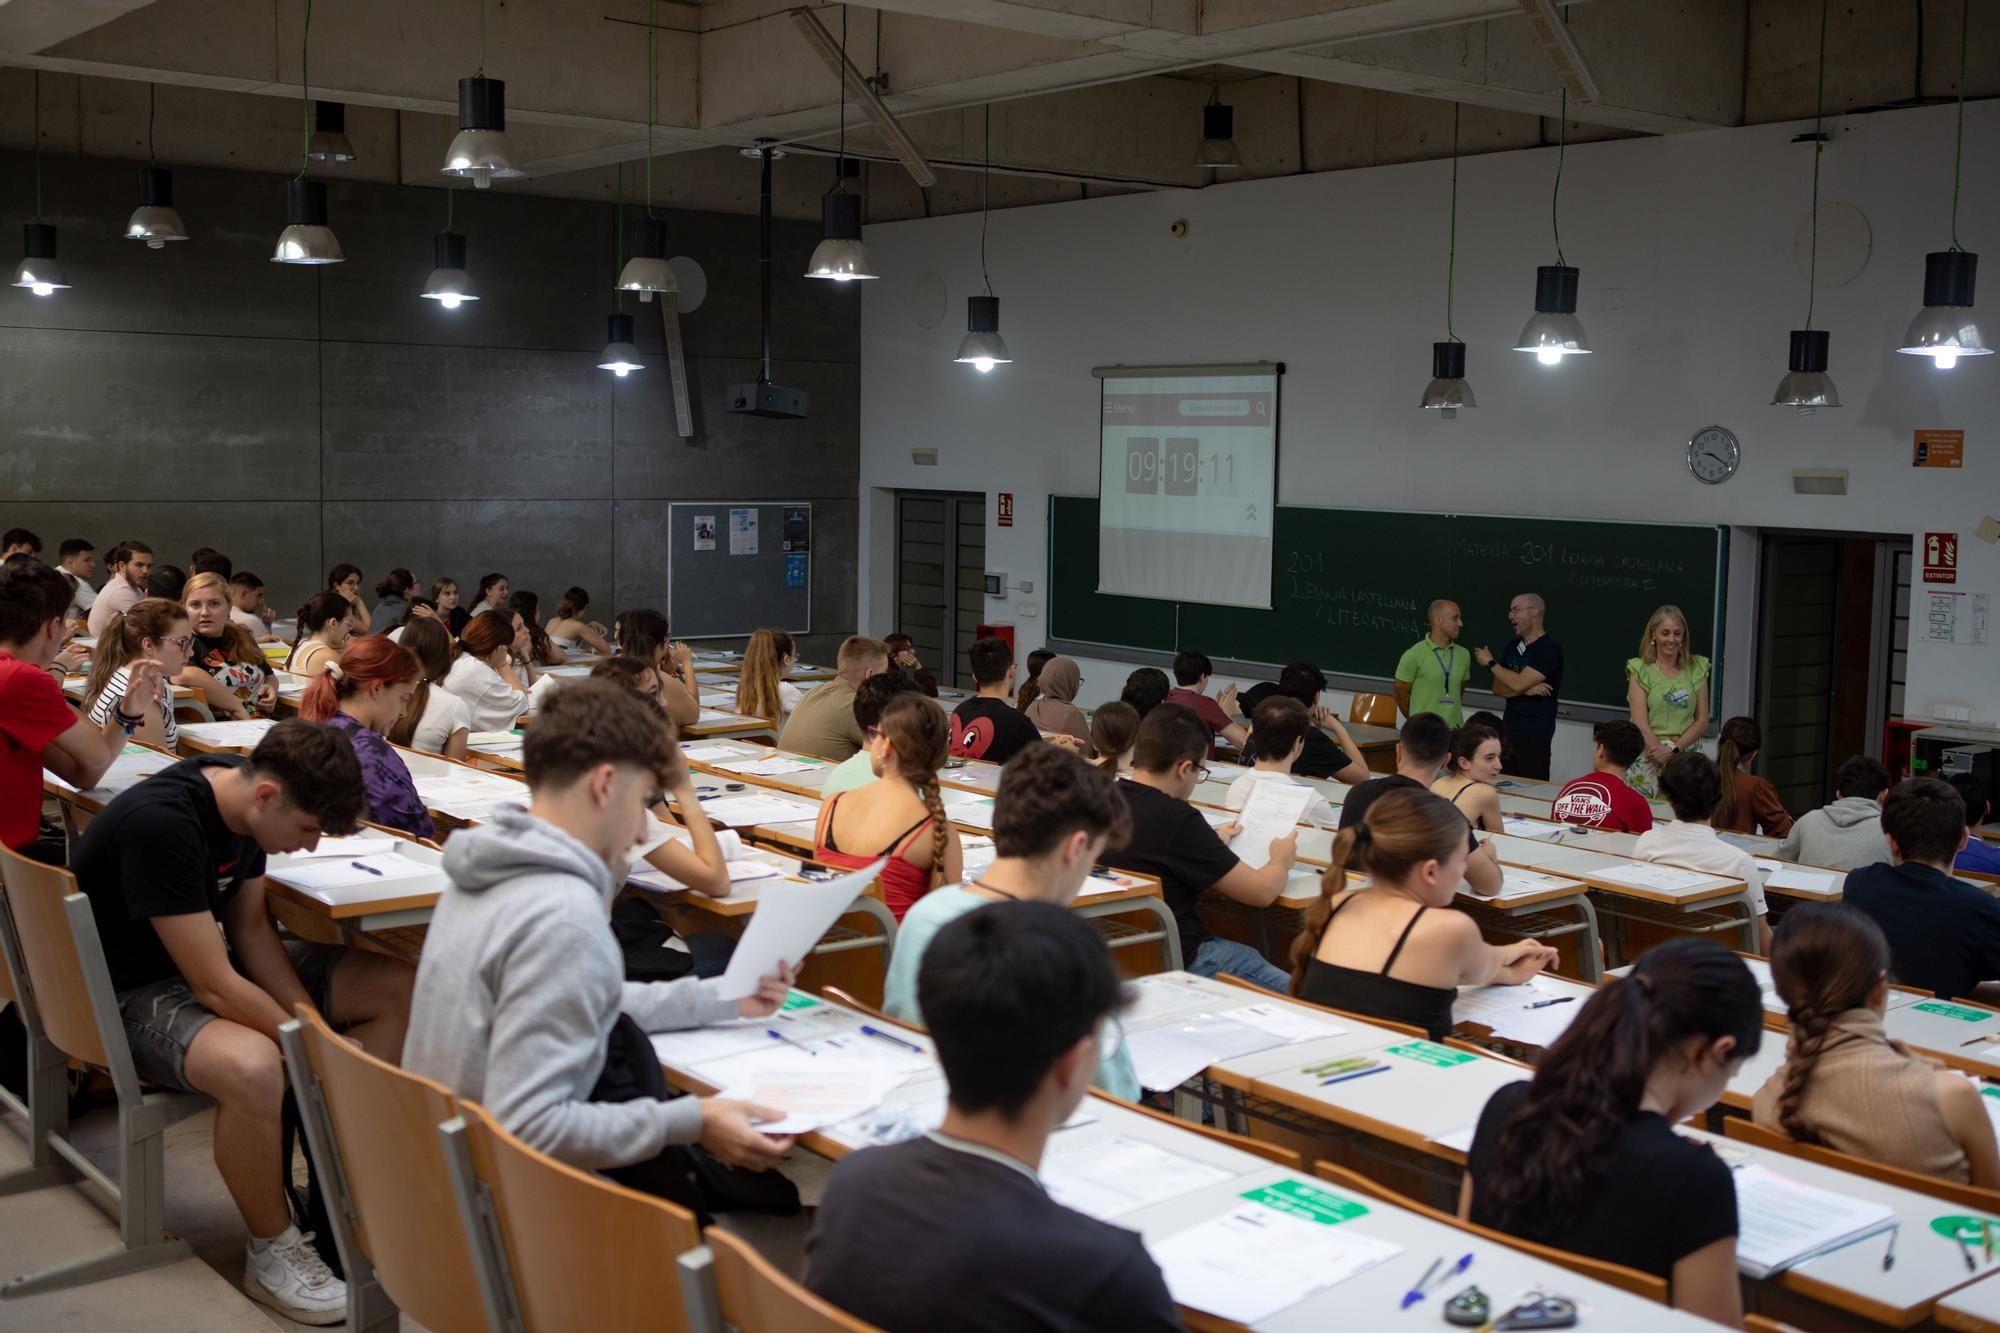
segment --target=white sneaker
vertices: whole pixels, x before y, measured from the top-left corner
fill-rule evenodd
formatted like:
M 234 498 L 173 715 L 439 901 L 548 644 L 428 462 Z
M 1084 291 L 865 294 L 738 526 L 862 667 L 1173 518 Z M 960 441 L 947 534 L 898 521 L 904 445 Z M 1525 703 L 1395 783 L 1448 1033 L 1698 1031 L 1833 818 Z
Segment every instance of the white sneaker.
M 334 1276 L 312 1244 L 313 1234 L 290 1229 L 281 1237 L 261 1247 L 253 1243 L 247 1249 L 243 1289 L 253 1299 L 270 1306 L 296 1322 L 311 1325 L 330 1325 L 345 1322 L 347 1293 L 344 1281 Z

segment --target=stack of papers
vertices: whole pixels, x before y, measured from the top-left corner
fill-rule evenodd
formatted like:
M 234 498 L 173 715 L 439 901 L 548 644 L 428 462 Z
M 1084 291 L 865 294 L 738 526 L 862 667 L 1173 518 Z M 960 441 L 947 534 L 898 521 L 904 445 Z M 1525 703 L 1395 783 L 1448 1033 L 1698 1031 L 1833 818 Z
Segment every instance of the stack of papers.
M 961 835 L 963 878 L 967 880 L 977 879 L 988 869 L 997 858 L 997 849 L 992 838 L 979 835 Z M 1081 892 L 1086 894 L 1092 891 L 1090 880 Z
M 524 809 L 530 804 L 526 783 L 499 775 L 463 770 L 447 774 L 412 774 L 420 797 L 427 807 L 458 819 L 477 820 L 489 818 L 496 810 L 509 807 Z
M 1261 781 L 1254 784 L 1236 821 L 1242 829 L 1228 846 L 1248 867 L 1260 868 L 1268 862 L 1270 845 L 1273 841 L 1295 835 L 1304 812 L 1318 795 L 1312 788 L 1287 782 Z
M 1641 862 L 1630 862 L 1590 872 L 1597 879 L 1625 886 L 1662 892 L 1675 893 L 1710 886 L 1718 877 L 1664 865 Z
M 706 800 L 701 803 L 702 810 L 711 820 L 734 827 L 817 820 L 819 806 L 771 795 L 748 794 Z
M 1572 883 L 1550 876 L 1520 869 L 1512 866 L 1503 866 L 1503 885 L 1494 898 L 1501 899 L 1577 887 Z
M 1275 1034 L 1251 1021 L 1237 1021 L 1234 1015 L 1200 1014 L 1141 1031 L 1127 1030 L 1126 1044 L 1140 1084 L 1148 1090 L 1162 1091 L 1174 1089 L 1212 1064 L 1286 1044 L 1292 1039 Z
M 91 792 L 96 793 L 115 793 L 124 791 L 138 782 L 180 762 L 177 756 L 129 743 L 112 762 Z M 80 790 L 65 780 L 45 770 L 45 780 L 64 790 L 74 792 Z
M 990 830 L 993 826 L 995 798 L 968 792 L 948 790 L 943 793 L 942 803 L 948 820 L 954 823 Z
M 525 736 L 516 730 L 472 732 L 468 734 L 467 743 L 470 748 L 495 749 L 519 749 L 524 745 Z
M 1058 1203 L 1101 1220 L 1109 1220 L 1147 1206 L 1228 1180 L 1232 1172 L 1123 1135 L 1114 1135 L 1085 1139 L 1054 1138 L 1047 1146 L 1039 1171 L 1042 1184 Z
M 699 711 L 697 720 L 695 725 L 708 725 L 739 720 L 735 714 L 704 709 Z
M 1744 962 L 1759 986 L 1764 1009 L 1774 1013 L 1783 1014 L 1788 1012 L 1788 1007 L 1777 992 L 1771 966 L 1767 959 L 1745 958 Z
M 1188 1013 L 1218 1004 L 1218 998 L 1187 974 L 1161 974 L 1137 978 L 1124 988 L 1131 1001 L 1119 1014 L 1120 1022 L 1127 1027 L 1176 1014 Z
M 178 728 L 179 735 L 216 748 L 254 748 L 277 722 L 270 719 L 251 719 L 185 724 Z
M 764 888 L 758 906 L 732 954 L 717 993 L 722 999 L 741 999 L 756 993 L 761 978 L 778 975 L 780 962 L 796 969 L 885 864 L 881 861 L 831 881 L 774 880 Z
M 1534 839 L 1551 839 L 1564 832 L 1566 825 L 1528 818 L 1516 815 L 1503 815 L 1503 832 L 1509 835 Z
M 747 756 L 737 756 L 728 759 L 716 761 L 714 766 L 728 771 L 753 776 L 774 777 L 811 770 L 820 766 L 816 763 L 787 757 L 775 757 L 759 759 Z
M 1754 1279 L 1762 1279 L 1818 1256 L 1897 1226 L 1896 1212 L 1889 1205 L 1813 1188 L 1760 1166 L 1744 1165 L 1733 1171 L 1739 1217 L 1737 1252 L 1739 1272 Z
M 395 887 L 402 882 L 425 879 L 441 890 L 443 877 L 440 866 L 387 851 L 370 856 L 321 858 L 290 856 L 272 858 L 267 867 L 267 876 L 334 906 L 395 896 L 408 890 Z
M 735 1072 L 741 1079 L 723 1088 L 721 1095 L 786 1112 L 780 1121 L 759 1123 L 760 1131 L 775 1135 L 801 1134 L 867 1113 L 879 1106 L 894 1089 L 911 1077 L 914 1071 L 867 1058 L 846 1059 L 831 1051 L 811 1054 L 774 1043 L 774 1048 L 737 1065 Z
M 1496 1037 L 1543 1049 L 1555 1043 L 1585 1005 L 1581 997 L 1571 998 L 1567 988 L 1535 979 L 1520 985 L 1497 985 L 1461 988 L 1453 1007 L 1454 1022 L 1474 1022 L 1488 1028 Z M 1549 999 L 1563 1002 L 1530 1008 Z
M 1837 877 L 1835 872 L 1814 870 L 1791 863 L 1764 857 L 1753 857 L 1762 876 L 1765 887 L 1772 889 L 1830 893 L 1834 890 Z
M 744 757 L 746 752 L 737 746 L 724 743 L 719 744 L 683 744 L 683 755 L 691 761 L 712 763 Z

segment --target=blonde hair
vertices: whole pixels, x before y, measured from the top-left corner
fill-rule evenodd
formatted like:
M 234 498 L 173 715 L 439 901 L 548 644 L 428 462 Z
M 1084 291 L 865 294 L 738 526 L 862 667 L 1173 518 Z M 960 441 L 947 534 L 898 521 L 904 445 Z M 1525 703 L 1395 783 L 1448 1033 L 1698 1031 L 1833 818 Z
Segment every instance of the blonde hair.
M 1657 608 L 1650 617 L 1642 634 L 1639 655 L 1640 660 L 1648 665 L 1656 662 L 1657 654 L 1654 638 L 1661 624 L 1670 619 L 1680 624 L 1684 635 L 1681 655 L 1684 662 L 1691 660 L 1691 646 L 1688 642 L 1689 626 L 1688 619 L 1677 605 L 1666 604 Z
M 735 702 L 737 712 L 745 716 L 777 720 L 784 714 L 780 685 L 784 660 L 796 650 L 789 634 L 779 630 L 759 629 L 751 637 L 744 651 L 739 674 Z
M 220 637 L 226 642 L 228 660 L 254 667 L 265 673 L 269 670 L 267 659 L 245 627 L 230 619 L 225 621 Z M 231 584 L 218 573 L 206 572 L 190 577 L 182 592 L 181 605 L 185 609 L 190 598 L 198 592 L 213 588 L 219 590 L 226 606 L 233 605 Z

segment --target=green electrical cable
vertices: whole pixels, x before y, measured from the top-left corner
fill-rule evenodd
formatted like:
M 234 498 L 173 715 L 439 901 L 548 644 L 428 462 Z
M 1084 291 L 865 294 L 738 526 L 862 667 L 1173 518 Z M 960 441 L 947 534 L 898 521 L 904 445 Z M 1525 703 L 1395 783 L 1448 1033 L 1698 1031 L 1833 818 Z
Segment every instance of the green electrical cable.
M 1461 104 L 1454 103 L 1454 131 L 1453 136 L 1448 253 L 1447 302 L 1447 336 L 1449 341 L 1457 341 L 1452 323 L 1454 282 L 1455 278 L 1455 226 Z
M 32 92 L 33 108 L 33 131 L 35 190 L 35 217 L 38 224 L 43 214 L 42 193 L 39 73 L 37 68 L 33 74 Z
M 1805 327 L 1808 332 L 1812 329 L 1816 295 L 1817 215 L 1821 159 L 1824 142 L 1822 131 L 1825 53 L 1829 0 L 1822 0 L 1822 8 L 1819 43 L 1818 85 L 1816 95 L 1813 167 L 1812 208 L 1810 218 L 1811 238 L 1809 258 L 1809 296 Z
M 653 136 L 657 110 L 657 80 L 655 58 L 656 27 L 655 22 L 655 0 L 648 0 L 647 50 L 648 64 L 648 110 L 646 172 L 646 203 L 648 219 L 654 217 L 653 196 Z
M 993 294 L 989 275 L 987 271 L 987 228 L 990 215 L 990 164 L 991 160 L 990 139 L 990 122 L 991 108 L 989 102 L 985 107 L 984 151 L 985 155 L 982 179 L 982 219 L 980 249 L 982 276 L 987 296 Z
M 308 61 L 310 28 L 313 0 L 306 0 L 301 43 L 302 133 L 302 149 L 301 166 L 293 180 L 305 180 L 309 166 L 312 119 L 312 103 L 309 90 L 309 68 Z
M 1963 116 L 1965 88 L 1966 55 L 1969 44 L 1969 16 L 1970 0 L 1965 0 L 1962 10 L 1961 53 L 1957 92 L 1957 138 L 1954 157 L 1954 181 L 1951 217 L 1951 250 L 1962 251 L 1956 228 L 1962 168 Z
M 478 8 L 479 20 L 479 59 L 475 77 L 485 77 L 486 33 L 485 8 L 484 0 L 479 0 Z

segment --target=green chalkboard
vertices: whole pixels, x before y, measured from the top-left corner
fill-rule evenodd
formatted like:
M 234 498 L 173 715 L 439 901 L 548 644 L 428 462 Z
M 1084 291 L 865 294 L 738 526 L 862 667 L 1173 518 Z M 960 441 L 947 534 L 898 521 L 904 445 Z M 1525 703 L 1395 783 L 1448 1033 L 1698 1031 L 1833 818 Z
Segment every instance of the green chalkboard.
M 1081 644 L 1164 651 L 1187 646 L 1219 659 L 1276 666 L 1292 660 L 1311 659 L 1330 674 L 1388 680 L 1401 653 L 1424 634 L 1426 608 L 1435 597 L 1459 601 L 1466 619 L 1461 643 L 1503 651 L 1511 633 L 1504 613 L 1514 594 L 1533 591 L 1547 599 L 1549 632 L 1564 645 L 1567 666 L 1562 698 L 1569 703 L 1624 707 L 1624 669 L 1655 606 L 1672 602 L 1687 614 L 1694 651 L 1718 660 L 1727 529 L 1697 526 L 1279 506 L 1277 511 L 1272 611 L 1113 596 L 1097 593 L 1097 498 L 1056 496 L 1050 502 L 1049 626 L 1052 639 Z M 1474 670 L 1474 689 L 1490 687 L 1490 673 Z

